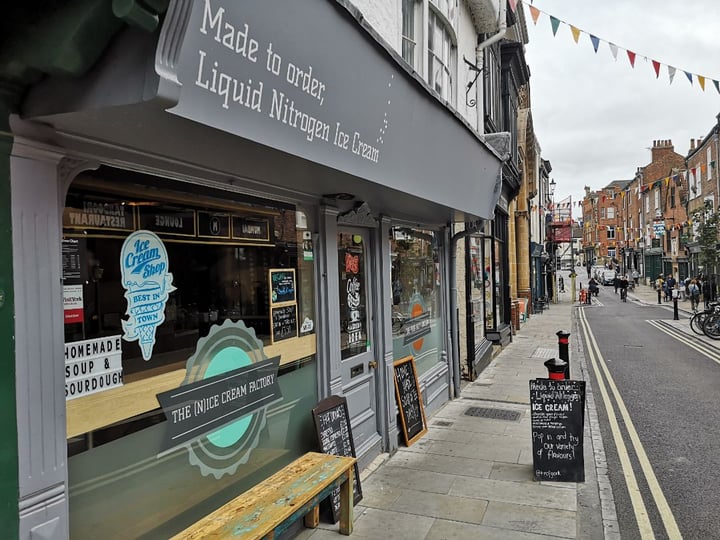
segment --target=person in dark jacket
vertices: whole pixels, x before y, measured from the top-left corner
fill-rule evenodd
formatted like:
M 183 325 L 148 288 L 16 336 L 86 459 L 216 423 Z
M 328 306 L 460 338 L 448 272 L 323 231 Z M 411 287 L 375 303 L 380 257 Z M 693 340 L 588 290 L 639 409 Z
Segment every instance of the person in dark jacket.
M 705 278 L 702 285 L 702 291 L 705 309 L 709 309 L 709 304 L 712 299 L 713 295 L 713 288 L 711 280 L 707 278 Z

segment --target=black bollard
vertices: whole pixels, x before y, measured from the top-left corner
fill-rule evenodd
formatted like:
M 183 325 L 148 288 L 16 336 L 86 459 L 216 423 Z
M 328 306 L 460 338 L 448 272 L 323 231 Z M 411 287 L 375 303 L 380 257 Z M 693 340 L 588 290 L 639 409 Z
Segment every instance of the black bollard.
M 569 347 L 569 339 L 570 333 L 568 332 L 566 333 L 561 330 L 556 333 L 558 337 L 559 358 L 566 362 L 565 371 L 565 379 L 570 379 L 570 370 Z
M 673 289 L 672 293 L 673 305 L 673 320 L 679 320 L 678 307 L 678 302 L 679 290 L 677 289 Z

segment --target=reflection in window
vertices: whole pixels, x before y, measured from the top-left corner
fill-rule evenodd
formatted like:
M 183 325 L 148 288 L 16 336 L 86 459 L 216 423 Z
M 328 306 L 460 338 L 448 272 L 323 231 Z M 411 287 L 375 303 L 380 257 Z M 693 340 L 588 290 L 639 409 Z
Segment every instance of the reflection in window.
M 415 357 L 417 369 L 420 375 L 436 365 L 441 360 L 441 352 L 444 348 L 440 280 L 440 260 L 436 234 L 432 231 L 425 231 L 407 228 L 392 228 L 390 239 L 392 266 L 391 278 L 392 286 L 392 311 L 393 355 L 397 359 L 410 355 Z
M 202 195 L 168 188 L 169 181 L 137 174 L 138 184 L 129 183 L 133 173 L 103 169 L 99 172 L 76 178 L 69 192 L 63 216 L 63 276 L 77 306 L 65 320 L 65 343 L 121 336 L 128 305 L 121 277 L 120 254 L 124 240 L 135 230 L 151 229 L 162 241 L 175 288 L 164 305 L 164 320 L 156 329 L 151 359 L 145 362 L 137 342 L 122 341 L 123 386 L 71 399 L 67 405 L 70 537 L 75 538 L 101 538 L 126 537 L 168 538 L 316 446 L 309 410 L 317 403 L 317 372 L 315 360 L 313 251 L 293 205 L 243 198 L 238 195 L 204 189 Z M 186 364 L 209 329 L 227 320 L 243 321 L 263 343 L 265 354 L 281 356 L 277 381 L 282 398 L 268 406 L 264 423 L 258 425 L 241 463 L 233 462 L 235 447 L 207 436 L 191 442 L 203 446 L 217 462 L 213 474 L 190 462 L 188 447 L 179 446 L 159 455 L 168 425 L 156 397 L 171 380 L 173 389 L 182 384 Z M 270 268 L 290 269 L 295 281 L 284 281 L 284 305 L 297 303 L 297 336 L 272 343 Z

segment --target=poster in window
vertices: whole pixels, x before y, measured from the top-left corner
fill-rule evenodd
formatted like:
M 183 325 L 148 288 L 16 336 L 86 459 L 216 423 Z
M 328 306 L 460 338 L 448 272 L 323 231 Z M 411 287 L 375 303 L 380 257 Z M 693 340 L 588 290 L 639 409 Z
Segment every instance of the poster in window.
M 341 246 L 339 251 L 340 297 L 341 347 L 341 358 L 345 359 L 367 351 L 366 290 L 365 292 L 364 258 L 362 246 L 360 242 L 358 246 L 346 247 Z

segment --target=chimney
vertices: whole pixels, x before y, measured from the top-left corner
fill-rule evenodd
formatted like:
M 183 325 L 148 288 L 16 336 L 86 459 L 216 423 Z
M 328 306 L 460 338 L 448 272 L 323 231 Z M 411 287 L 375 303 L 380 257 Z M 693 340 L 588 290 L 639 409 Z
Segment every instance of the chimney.
M 695 140 L 696 139 L 692 138 L 690 140 L 690 151 L 693 151 L 695 148 Z

